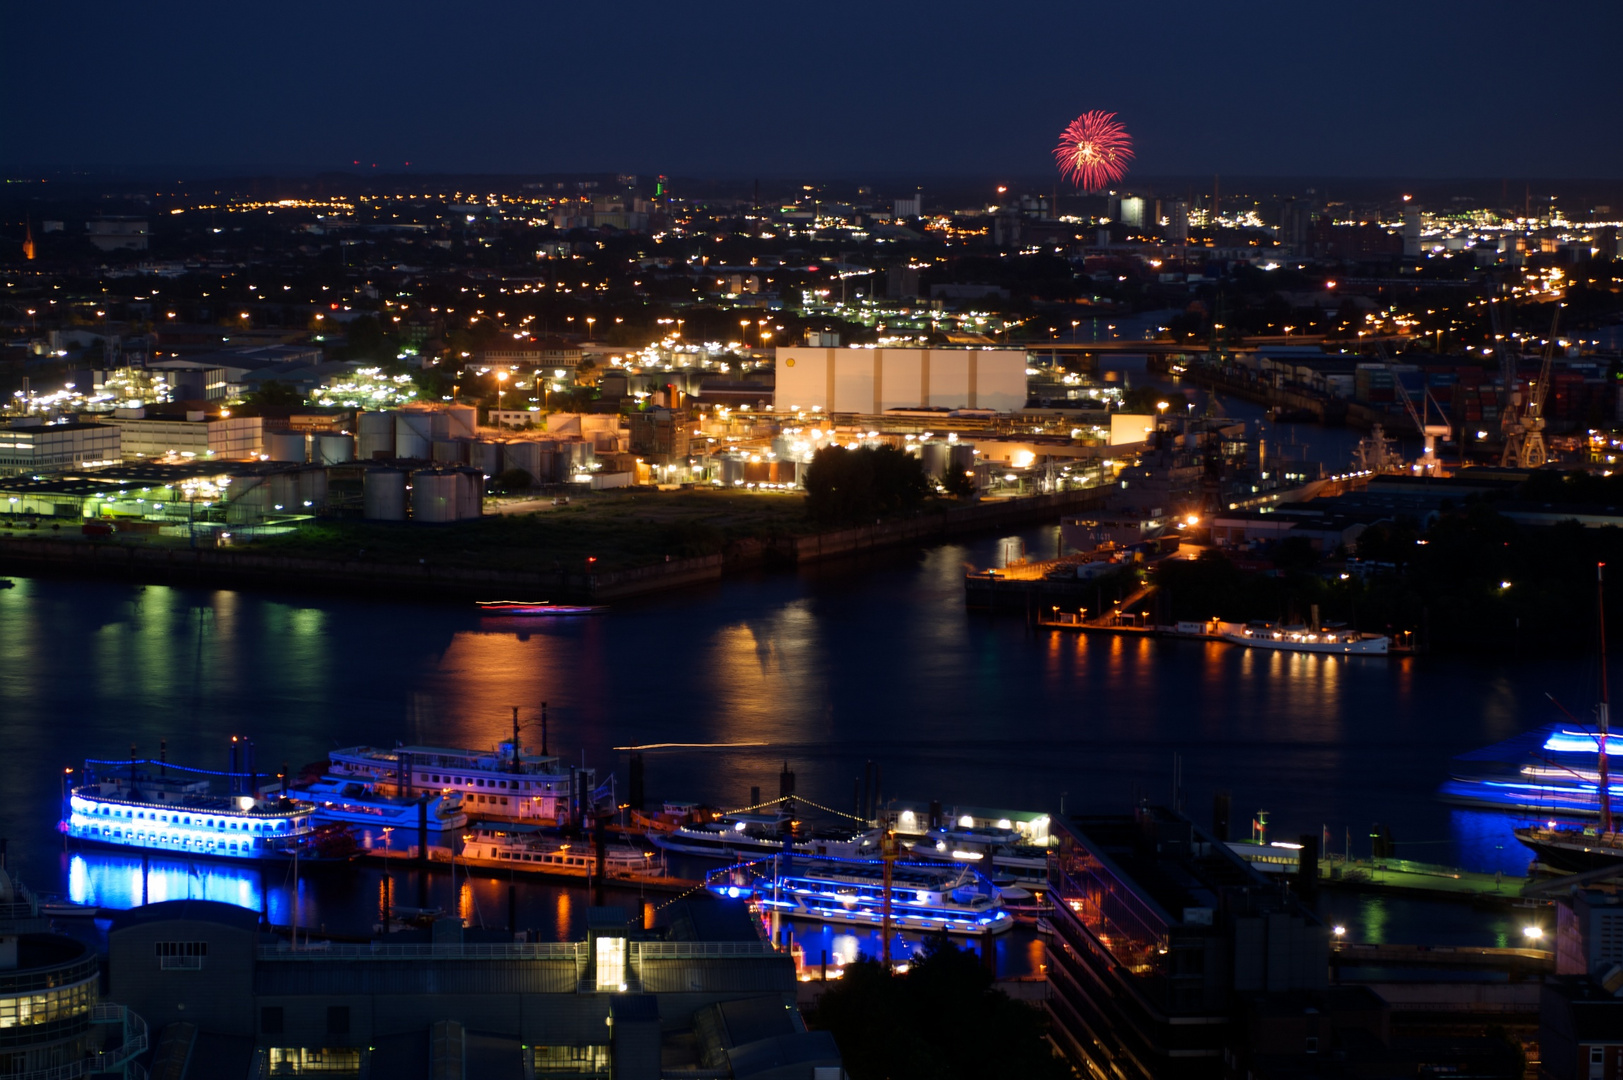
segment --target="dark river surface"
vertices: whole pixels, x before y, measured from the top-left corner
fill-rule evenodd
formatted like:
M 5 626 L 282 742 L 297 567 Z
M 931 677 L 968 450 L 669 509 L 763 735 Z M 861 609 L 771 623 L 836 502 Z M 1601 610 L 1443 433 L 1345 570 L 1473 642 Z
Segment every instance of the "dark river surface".
M 152 756 L 166 738 L 170 761 L 226 769 L 232 734 L 255 739 L 261 772 L 322 760 L 329 749 L 361 743 L 490 746 L 507 734 L 513 704 L 529 719 L 548 701 L 553 752 L 626 777 L 625 746 L 665 743 L 742 744 L 646 750 L 647 797 L 744 806 L 753 784 L 772 795 L 785 762 L 797 773 L 799 794 L 840 810 L 852 809 L 854 782 L 870 759 L 881 767 L 884 796 L 1011 809 L 1128 812 L 1136 797 L 1170 800 L 1173 756 L 1182 755 L 1184 806 L 1204 823 L 1217 789 L 1232 791 L 1237 833 L 1256 810 L 1268 810 L 1274 838 L 1321 831 L 1367 855 L 1371 824 L 1386 823 L 1405 857 L 1520 875 L 1528 863 L 1506 816 L 1448 808 L 1433 799 L 1451 756 L 1550 719 L 1542 694 L 1587 701 L 1593 663 L 1267 654 L 1216 643 L 1124 639 L 1027 630 L 1020 619 L 966 612 L 961 588 L 964 568 L 991 564 L 1010 538 L 993 537 L 793 572 L 735 578 L 719 586 L 620 605 L 601 617 L 517 623 L 442 604 L 22 578 L 0 594 L 0 835 L 10 839 L 9 865 L 37 889 L 122 906 L 167 896 L 208 895 L 259 908 L 264 887 L 273 922 L 288 923 L 288 882 L 229 867 L 156 864 L 144 882 L 138 858 L 64 852 L 56 829 L 62 771 L 88 757 L 123 757 L 132 742 Z M 1412 903 L 1339 897 L 1325 901 L 1353 939 L 1500 942 L 1512 928 L 1510 915 L 1455 918 Z M 301 888 L 300 923 L 365 933 L 380 907 L 380 872 L 309 875 Z M 564 934 L 581 925 L 586 899 L 579 889 L 521 885 L 520 924 Z M 434 876 L 430 901 L 493 926 L 506 924 L 506 886 L 479 879 L 452 898 L 448 877 Z M 1054 550 L 1055 526 L 1019 534 L 1030 552 Z M 399 903 L 416 903 L 413 883 L 397 882 Z

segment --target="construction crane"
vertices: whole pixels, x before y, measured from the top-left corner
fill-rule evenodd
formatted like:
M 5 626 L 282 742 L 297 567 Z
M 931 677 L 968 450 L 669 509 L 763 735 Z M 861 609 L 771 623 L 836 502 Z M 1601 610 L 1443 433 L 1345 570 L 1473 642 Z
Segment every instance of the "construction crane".
M 1557 304 L 1538 376 L 1530 385 L 1524 402 L 1521 395 L 1513 390 L 1515 365 L 1506 339 L 1502 338 L 1502 370 L 1510 372 L 1506 382 L 1508 394 L 1508 407 L 1502 417 L 1502 429 L 1505 433 L 1505 442 L 1501 460 L 1502 467 L 1531 469 L 1541 467 L 1549 461 L 1548 448 L 1544 436 L 1545 420 L 1543 408 L 1547 395 L 1562 304 Z M 1497 313 L 1495 308 L 1495 322 L 1497 330 Z

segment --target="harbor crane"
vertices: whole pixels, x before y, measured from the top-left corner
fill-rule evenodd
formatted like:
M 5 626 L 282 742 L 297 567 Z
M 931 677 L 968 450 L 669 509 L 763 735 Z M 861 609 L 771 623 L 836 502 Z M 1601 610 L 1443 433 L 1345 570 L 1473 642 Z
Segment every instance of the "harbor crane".
M 1422 474 L 1430 476 L 1438 473 L 1441 466 L 1436 454 L 1437 439 L 1449 437 L 1452 429 L 1447 422 L 1447 414 L 1432 395 L 1428 386 L 1422 388 L 1420 402 L 1418 407 L 1402 380 L 1383 344 L 1377 340 L 1376 349 L 1391 373 L 1394 389 L 1416 430 L 1423 437 L 1424 451 L 1418 464 Z M 1432 424 L 1426 422 L 1434 405 L 1443 422 Z
M 1501 373 L 1506 389 L 1506 406 L 1501 418 L 1504 446 L 1501 458 L 1501 467 L 1530 469 L 1542 467 L 1549 461 L 1548 447 L 1544 438 L 1545 420 L 1543 410 L 1547 395 L 1562 304 L 1557 304 L 1538 375 L 1529 386 L 1525 401 L 1515 388 L 1516 368 L 1516 355 L 1509 347 L 1508 337 L 1498 333 L 1498 308 L 1492 308 L 1497 341 L 1501 358 Z

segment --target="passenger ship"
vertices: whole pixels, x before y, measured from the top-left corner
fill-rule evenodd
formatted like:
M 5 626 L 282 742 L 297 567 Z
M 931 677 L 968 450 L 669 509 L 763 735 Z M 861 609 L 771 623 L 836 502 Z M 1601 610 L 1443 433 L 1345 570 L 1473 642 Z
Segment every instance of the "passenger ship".
M 557 756 L 528 753 L 516 740 L 500 742 L 494 751 L 404 745 L 391 750 L 360 746 L 329 752 L 329 775 L 363 783 L 386 795 L 411 799 L 429 792 L 460 793 L 464 812 L 480 817 L 554 824 L 568 823 L 593 796 L 594 770 L 562 767 Z
M 881 928 L 885 918 L 884 864 L 877 860 L 803 860 L 792 858 L 760 860 L 709 883 L 710 890 L 728 898 L 752 897 L 763 909 L 790 918 Z M 899 861 L 892 867 L 890 893 L 890 922 L 895 929 L 963 935 L 997 934 L 1011 929 L 1015 921 L 1004 906 L 1000 890 L 972 868 Z
M 397 828 L 414 834 L 422 819 L 418 800 L 382 794 L 359 782 L 326 776 L 312 782 L 293 785 L 292 793 L 315 804 L 315 819 L 318 824 L 339 824 L 361 827 L 362 838 L 377 839 L 371 833 L 387 828 Z M 468 821 L 459 792 L 432 795 L 427 801 L 426 825 L 430 831 L 458 830 L 466 826 Z
M 1012 829 L 944 825 L 928 830 L 921 839 L 901 841 L 918 859 L 973 864 L 983 874 L 999 882 L 1015 882 L 1047 890 L 1047 848 L 1027 843 L 1020 833 Z
M 792 815 L 784 811 L 773 813 L 725 813 L 716 821 L 680 825 L 670 832 L 649 831 L 648 840 L 664 850 L 685 855 L 732 860 L 739 856 L 756 857 L 785 853 L 784 832 L 792 823 Z M 836 828 L 814 830 L 811 834 L 793 840 L 793 854 L 822 857 L 858 857 L 877 854 L 879 832 L 874 830 Z
M 605 846 L 603 865 L 599 866 L 592 839 L 570 841 L 545 833 L 538 825 L 478 823 L 466 838 L 457 860 L 467 865 L 550 875 L 579 877 L 642 878 L 664 876 L 663 863 L 651 855 L 624 845 Z
M 313 803 L 286 797 L 283 793 L 254 793 L 249 775 L 192 769 L 150 759 L 117 761 L 87 759 L 82 782 L 72 788 L 64 828 L 69 836 L 89 843 L 181 855 L 237 859 L 284 859 L 299 853 L 317 855 L 318 831 Z M 230 792 L 222 795 L 213 791 L 213 782 L 220 777 L 229 781 Z

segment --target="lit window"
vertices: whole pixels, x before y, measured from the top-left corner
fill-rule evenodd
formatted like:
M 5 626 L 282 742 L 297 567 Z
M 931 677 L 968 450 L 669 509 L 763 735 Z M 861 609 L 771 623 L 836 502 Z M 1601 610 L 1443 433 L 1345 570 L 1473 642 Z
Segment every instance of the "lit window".
M 596 990 L 601 991 L 621 991 L 625 989 L 626 981 L 626 939 L 622 937 L 601 936 L 596 939 Z

